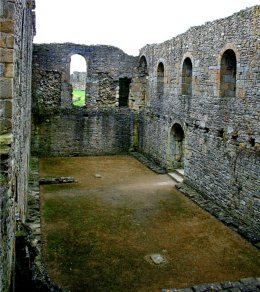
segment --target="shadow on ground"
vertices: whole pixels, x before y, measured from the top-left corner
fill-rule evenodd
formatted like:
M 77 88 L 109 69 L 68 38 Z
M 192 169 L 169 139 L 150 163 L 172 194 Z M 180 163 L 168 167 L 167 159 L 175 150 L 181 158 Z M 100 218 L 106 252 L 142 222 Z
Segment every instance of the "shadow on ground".
M 89 157 L 40 159 L 40 176 L 74 176 L 79 183 L 67 185 L 49 185 L 41 186 L 44 254 L 49 273 L 53 280 L 71 291 L 159 291 L 163 288 L 174 287 L 178 288 L 189 287 L 195 284 L 237 280 L 249 276 L 260 276 L 260 261 L 259 252 L 250 244 L 200 208 L 175 189 L 173 181 L 166 175 L 156 175 L 131 156 L 110 156 L 108 157 Z M 150 254 L 160 254 L 165 261 L 161 264 L 156 264 L 150 259 Z

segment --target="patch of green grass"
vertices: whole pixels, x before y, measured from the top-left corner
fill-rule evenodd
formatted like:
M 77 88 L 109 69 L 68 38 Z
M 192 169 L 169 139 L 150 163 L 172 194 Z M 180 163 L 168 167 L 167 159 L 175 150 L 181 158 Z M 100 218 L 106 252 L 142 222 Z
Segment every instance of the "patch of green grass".
M 84 106 L 86 104 L 85 97 L 86 94 L 84 90 L 73 90 L 73 98 L 80 98 L 80 100 L 72 103 L 74 104 L 72 105 L 79 106 Z

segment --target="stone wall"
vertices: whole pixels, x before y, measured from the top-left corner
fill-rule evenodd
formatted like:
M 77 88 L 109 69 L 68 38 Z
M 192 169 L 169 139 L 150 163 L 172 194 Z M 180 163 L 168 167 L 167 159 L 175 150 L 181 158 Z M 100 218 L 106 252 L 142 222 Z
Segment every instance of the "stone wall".
M 72 86 L 70 78 L 70 68 L 71 56 L 77 54 L 83 56 L 85 59 L 87 64 L 86 89 L 87 93 L 86 104 L 87 107 L 119 107 L 119 78 L 132 78 L 139 59 L 128 55 L 121 50 L 115 47 L 102 45 L 96 46 L 87 46 L 68 43 L 64 44 L 44 44 L 34 45 L 33 64 L 33 76 L 36 76 L 33 81 L 33 86 L 36 90 L 40 89 L 39 83 L 42 78 L 46 79 L 47 84 L 49 81 L 49 75 L 41 76 L 40 80 L 37 78 L 39 69 L 41 72 L 58 71 L 61 75 L 61 81 L 60 85 L 61 91 L 61 95 L 60 106 L 64 108 L 73 107 L 72 102 Z M 103 90 L 109 82 L 109 90 Z
M 32 143 L 32 154 L 40 156 L 78 156 L 91 155 L 120 154 L 128 153 L 133 144 L 133 129 L 135 121 L 135 114 L 128 109 L 109 109 L 89 110 L 85 108 L 66 110 L 65 109 L 54 111 L 50 110 L 34 117 Z
M 0 160 L 1 166 L 0 181 L 1 179 L 0 194 L 0 291 L 8 291 L 12 289 L 13 281 L 12 277 L 15 263 L 15 242 L 16 220 L 25 221 L 27 200 L 30 145 L 31 123 L 31 73 L 32 51 L 32 40 L 35 32 L 34 27 L 35 18 L 34 15 L 34 1 L 16 0 L 18 1 L 6 0 L 2 0 L 0 8 L 0 114 Z
M 142 85 L 146 92 L 146 107 L 140 112 L 139 127 L 139 150 L 152 158 L 168 169 L 173 169 L 177 167 L 184 167 L 185 182 L 200 192 L 223 210 L 223 215 L 229 218 L 242 234 L 256 242 L 260 240 L 260 204 L 259 190 L 260 186 L 260 169 L 259 94 L 260 90 L 259 73 L 260 69 L 259 32 L 260 23 L 259 19 L 260 7 L 256 6 L 239 12 L 227 18 L 214 21 L 198 27 L 191 28 L 187 32 L 161 44 L 148 45 L 141 49 L 140 54 L 140 73 L 132 87 Z M 145 74 L 141 62 L 144 58 L 147 64 L 146 85 L 144 79 L 140 80 Z M 158 90 L 163 79 L 163 94 Z
M 138 59 L 127 55 L 117 48 L 106 46 L 86 46 L 71 44 L 44 44 L 34 46 L 33 69 L 33 137 L 32 150 L 35 155 L 48 156 L 91 155 L 126 153 L 133 145 L 135 115 L 126 107 L 119 107 L 119 84 L 120 78 L 127 78 L 131 79 L 134 73 Z M 87 78 L 86 82 L 87 92 L 87 104 L 83 107 L 79 107 L 72 104 L 70 77 L 70 57 L 76 53 L 82 55 L 87 61 Z

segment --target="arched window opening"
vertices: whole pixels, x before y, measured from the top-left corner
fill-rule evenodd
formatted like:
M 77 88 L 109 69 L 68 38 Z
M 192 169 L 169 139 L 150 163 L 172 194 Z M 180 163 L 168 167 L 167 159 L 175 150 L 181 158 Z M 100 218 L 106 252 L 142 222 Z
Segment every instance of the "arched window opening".
M 147 62 L 145 56 L 142 56 L 140 60 L 139 69 L 139 75 L 140 77 L 144 77 L 148 76 Z
M 80 55 L 76 54 L 71 56 L 70 69 L 70 82 L 72 86 L 72 101 L 73 105 L 78 106 L 85 106 L 86 102 L 86 82 L 87 70 L 87 66 L 85 58 Z
M 145 56 L 142 56 L 140 60 L 139 67 L 139 75 L 141 86 L 142 99 L 145 101 L 143 102 L 147 101 L 147 87 L 148 73 L 147 62 Z
M 234 97 L 236 93 L 236 81 L 237 63 L 236 56 L 233 50 L 229 49 L 227 50 L 226 50 L 222 56 L 221 62 L 220 75 L 220 97 Z
M 181 125 L 177 123 L 175 124 L 174 124 L 171 130 L 171 137 L 170 141 L 171 145 L 172 167 L 175 168 L 183 168 L 184 165 L 183 164 L 184 158 L 183 160 L 184 152 L 184 138 L 185 138 L 183 129 Z
M 192 96 L 192 63 L 190 58 L 186 58 L 183 63 L 182 72 L 182 95 Z
M 164 91 L 164 66 L 162 62 L 160 62 L 157 69 L 157 94 L 159 98 L 163 97 Z

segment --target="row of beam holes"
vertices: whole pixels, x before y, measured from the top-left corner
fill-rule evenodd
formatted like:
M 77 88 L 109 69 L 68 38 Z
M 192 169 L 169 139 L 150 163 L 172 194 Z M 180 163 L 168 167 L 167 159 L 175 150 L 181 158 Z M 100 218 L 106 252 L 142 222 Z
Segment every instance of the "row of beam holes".
M 252 137 L 250 137 L 248 141 L 250 146 L 253 147 L 255 146 L 255 139 Z M 221 138 L 225 137 L 224 136 L 224 129 L 219 129 L 221 130 L 218 130 L 217 136 Z M 237 141 L 238 135 L 236 134 L 234 135 L 232 135 L 231 138 L 232 140 Z

